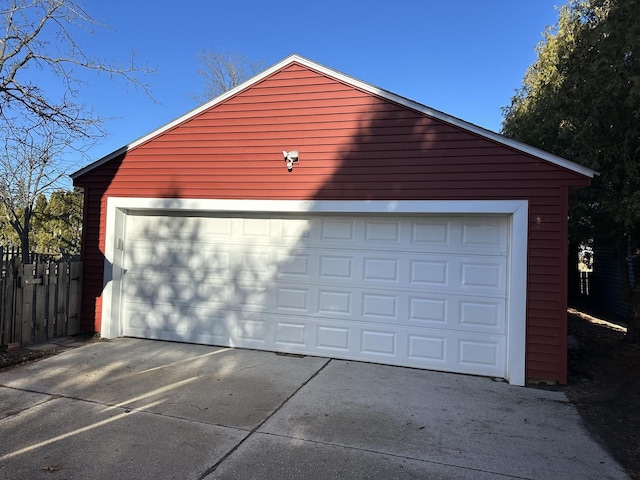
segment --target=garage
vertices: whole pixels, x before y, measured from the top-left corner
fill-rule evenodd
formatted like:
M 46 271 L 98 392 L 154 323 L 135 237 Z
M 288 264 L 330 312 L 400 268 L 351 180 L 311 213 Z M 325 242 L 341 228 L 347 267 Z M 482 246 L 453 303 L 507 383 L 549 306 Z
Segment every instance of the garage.
M 502 378 L 522 386 L 527 379 L 566 382 L 567 201 L 570 188 L 588 185 L 594 171 L 499 135 L 294 55 L 232 90 L 72 174 L 75 185 L 84 188 L 82 328 L 108 338 L 131 336 L 349 359 Z
M 524 289 L 524 250 L 515 248 L 520 260 L 513 259 L 512 224 L 525 224 L 526 207 L 515 202 L 492 202 L 482 207 L 493 213 L 414 213 L 410 210 L 434 209 L 427 201 L 395 205 L 394 214 L 375 212 L 389 207 L 387 202 L 324 202 L 311 205 L 317 212 L 307 212 L 308 205 L 297 202 L 266 202 L 263 212 L 245 212 L 241 201 L 232 211 L 228 202 L 205 202 L 200 210 L 177 209 L 174 200 L 171 211 L 152 209 L 157 200 L 115 199 L 111 208 L 115 235 L 113 247 L 115 282 L 106 299 L 113 305 L 109 325 L 117 335 L 248 348 L 342 358 L 507 378 L 523 377 L 524 313 L 509 293 Z M 521 358 L 507 369 L 510 344 L 513 355 Z M 344 210 L 367 210 L 355 215 Z

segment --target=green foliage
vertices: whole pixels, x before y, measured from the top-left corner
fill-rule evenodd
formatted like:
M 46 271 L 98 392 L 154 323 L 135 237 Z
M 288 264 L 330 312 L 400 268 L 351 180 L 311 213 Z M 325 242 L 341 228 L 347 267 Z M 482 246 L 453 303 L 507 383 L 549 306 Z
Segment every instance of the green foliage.
M 58 190 L 53 192 L 44 211 L 43 225 L 37 230 L 36 244 L 38 249 L 43 251 L 56 252 L 65 255 L 78 255 L 80 251 L 82 224 L 83 197 L 81 190 L 75 189 L 71 191 Z
M 504 109 L 503 134 L 587 166 L 600 172 L 589 187 L 571 195 L 570 228 L 575 241 L 593 238 L 615 243 L 622 252 L 630 245 L 634 255 L 640 256 L 638 240 L 640 236 L 640 20 L 640 0 L 570 0 L 560 11 L 558 23 L 545 31 L 543 40 L 537 47 L 538 57 L 525 74 L 523 85 L 515 94 L 510 105 Z M 627 285 L 626 296 L 632 300 L 631 286 Z
M 597 234 L 613 230 L 617 233 L 637 224 L 640 212 L 640 52 L 640 0 L 573 0 L 560 9 L 560 19 L 556 25 L 545 32 L 545 38 L 538 47 L 538 58 L 526 73 L 523 86 L 515 95 L 510 106 L 504 109 L 503 133 L 507 135 L 598 170 L 601 174 L 593 182 L 593 187 L 582 191 L 575 198 L 574 206 L 579 209 L 580 217 L 587 213 Z M 602 230 L 603 223 L 609 227 Z
M 45 253 L 66 256 L 79 255 L 82 229 L 83 194 L 80 189 L 68 190 L 54 190 L 48 198 L 42 194 L 37 197 L 33 210 L 30 228 L 30 240 L 31 250 L 36 253 Z M 4 206 L 0 203 L 0 241 L 0 245 L 12 247 L 21 247 L 21 241 L 15 229 L 7 220 L 3 210 Z
M 14 227 L 10 224 L 6 210 L 6 206 L 2 203 L 0 203 L 0 246 L 7 247 L 19 247 L 20 243 L 19 237 Z

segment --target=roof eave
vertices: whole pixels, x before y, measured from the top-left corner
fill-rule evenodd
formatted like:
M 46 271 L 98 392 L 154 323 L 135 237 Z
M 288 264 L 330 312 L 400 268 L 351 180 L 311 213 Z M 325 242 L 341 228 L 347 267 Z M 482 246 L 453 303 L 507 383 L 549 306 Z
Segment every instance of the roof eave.
M 298 55 L 293 54 L 241 84 L 206 103 L 192 110 L 148 134 L 120 148 L 70 175 L 74 180 L 113 159 L 167 131 L 259 82 L 279 70 L 292 63 L 298 63 L 328 76 L 357 88 L 432 117 L 476 134 L 524 153 L 544 160 L 589 178 L 593 178 L 598 172 L 582 165 L 501 135 L 440 111 L 354 78 L 332 69 L 316 63 Z
M 285 59 L 219 96 L 193 109 L 170 122 L 103 157 L 75 172 L 69 176 L 74 180 L 79 177 L 138 146 L 167 131 L 187 120 L 222 102 L 267 77 L 286 65 L 293 62 L 297 58 L 303 58 L 296 55 L 291 55 Z

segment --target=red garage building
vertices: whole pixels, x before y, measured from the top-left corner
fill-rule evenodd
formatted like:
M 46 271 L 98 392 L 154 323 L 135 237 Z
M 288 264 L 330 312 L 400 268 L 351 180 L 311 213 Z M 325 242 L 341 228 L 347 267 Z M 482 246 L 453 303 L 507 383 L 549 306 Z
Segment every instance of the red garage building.
M 163 127 L 74 173 L 71 178 L 85 191 L 83 329 L 100 332 L 103 337 L 132 336 L 308 354 L 506 378 L 512 384 L 523 384 L 527 378 L 566 382 L 566 300 L 567 204 L 569 187 L 588 185 L 595 171 L 499 135 L 293 55 L 245 83 Z

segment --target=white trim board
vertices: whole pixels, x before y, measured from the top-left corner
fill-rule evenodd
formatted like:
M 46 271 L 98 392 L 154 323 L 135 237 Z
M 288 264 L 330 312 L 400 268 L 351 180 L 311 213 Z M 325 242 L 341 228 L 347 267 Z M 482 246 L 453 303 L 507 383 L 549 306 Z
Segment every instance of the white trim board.
M 70 175 L 74 179 L 96 168 L 114 158 L 140 145 L 190 119 L 261 81 L 269 76 L 291 64 L 296 63 L 319 72 L 322 74 L 358 89 L 362 90 L 463 129 L 524 153 L 534 156 L 589 178 L 593 178 L 597 172 L 579 164 L 501 135 L 401 96 L 349 76 L 295 54 L 288 57 L 236 87 L 230 90 L 142 137 L 122 147 Z
M 110 197 L 107 201 L 107 211 L 105 241 L 105 265 L 102 298 L 102 313 L 101 336 L 105 338 L 113 338 L 121 335 L 120 301 L 121 251 L 118 244 L 124 233 L 124 220 L 127 214 L 159 212 L 165 214 L 245 213 L 262 214 L 268 213 L 319 214 L 409 214 L 444 215 L 467 214 L 510 215 L 507 318 L 507 380 L 513 385 L 525 385 L 525 375 L 527 264 L 528 224 L 528 204 L 527 200 L 448 201 L 335 201 L 262 200 L 180 199 Z

